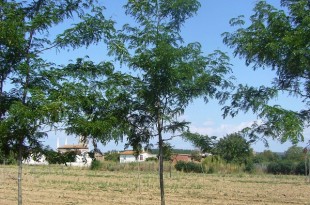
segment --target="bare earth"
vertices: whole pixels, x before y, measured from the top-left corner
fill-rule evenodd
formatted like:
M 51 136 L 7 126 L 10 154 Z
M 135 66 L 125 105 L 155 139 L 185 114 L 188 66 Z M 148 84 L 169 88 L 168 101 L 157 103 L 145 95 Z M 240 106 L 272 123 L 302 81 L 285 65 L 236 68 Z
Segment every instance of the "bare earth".
M 34 166 L 24 166 L 23 173 L 23 205 L 30 205 L 46 204 L 57 205 L 71 205 L 75 204 L 82 205 L 98 204 L 135 205 L 160 204 L 158 175 L 154 172 L 122 171 L 113 172 L 109 171 L 91 171 L 86 169 L 57 166 L 46 166 L 42 167 Z M 310 184 L 305 181 L 305 177 L 301 176 L 284 176 L 235 174 L 234 175 L 220 174 L 211 175 L 205 174 L 187 174 L 173 171 L 171 179 L 169 173 L 165 173 L 165 182 L 166 204 L 171 205 L 192 205 L 201 204 L 240 205 L 244 204 L 251 205 L 286 205 L 284 204 L 292 205 L 297 204 L 310 205 Z M 13 166 L 0 166 L 0 205 L 6 205 L 17 204 L 17 167 Z

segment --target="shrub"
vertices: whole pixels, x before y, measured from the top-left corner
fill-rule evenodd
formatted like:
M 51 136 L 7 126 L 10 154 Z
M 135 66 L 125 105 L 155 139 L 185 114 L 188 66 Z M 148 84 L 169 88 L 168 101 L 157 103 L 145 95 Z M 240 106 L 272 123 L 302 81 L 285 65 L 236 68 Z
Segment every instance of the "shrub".
M 148 159 L 147 157 L 145 161 L 149 162 L 149 161 L 153 162 L 151 161 L 156 162 L 159 160 L 155 157 L 149 157 Z
M 177 163 L 175 165 L 175 169 L 178 171 L 184 171 L 186 166 L 186 162 L 184 161 L 177 161 Z
M 209 166 L 207 173 L 209 174 L 213 174 L 215 171 L 214 167 L 212 165 L 210 168 Z
M 191 172 L 198 173 L 203 173 L 205 172 L 205 168 L 201 163 L 189 162 L 182 161 L 178 161 L 175 165 L 176 170 L 178 171 L 182 171 L 187 173 Z
M 304 161 L 300 161 L 296 166 L 295 170 L 295 174 L 299 175 L 303 175 L 307 174 L 307 175 L 309 174 L 309 170 L 308 166 L 309 166 L 307 162 L 307 173 L 305 173 L 305 163 Z
M 101 169 L 102 165 L 102 163 L 98 160 L 93 160 L 90 167 L 91 170 L 97 170 Z
M 244 171 L 249 173 L 253 173 L 255 170 L 255 166 L 253 161 L 252 160 L 248 160 L 245 162 L 245 166 Z
M 277 174 L 294 174 L 295 172 L 295 167 L 293 162 L 284 160 L 280 160 L 282 161 L 272 162 L 267 166 L 267 171 L 268 173 Z
M 110 151 L 112 152 L 105 153 L 104 159 L 107 161 L 119 162 L 120 158 L 120 154 L 116 151 Z

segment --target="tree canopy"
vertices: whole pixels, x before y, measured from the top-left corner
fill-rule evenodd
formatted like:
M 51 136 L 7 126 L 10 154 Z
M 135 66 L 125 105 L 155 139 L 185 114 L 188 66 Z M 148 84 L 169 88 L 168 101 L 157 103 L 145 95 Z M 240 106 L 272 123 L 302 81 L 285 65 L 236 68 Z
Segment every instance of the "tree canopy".
M 126 90 L 131 95 L 128 102 L 129 114 L 125 117 L 129 128 L 127 135 L 128 144 L 135 149 L 141 149 L 143 143 L 147 143 L 152 138 L 157 137 L 158 139 L 160 162 L 160 184 L 161 188 L 162 204 L 164 204 L 164 200 L 162 166 L 163 149 L 164 141 L 182 132 L 187 128 L 188 122 L 178 119 L 188 105 L 196 98 L 202 97 L 207 101 L 212 98 L 218 99 L 221 103 L 225 101 L 229 95 L 228 89 L 232 86 L 228 76 L 231 70 L 228 62 L 228 58 L 224 53 L 217 51 L 212 54 L 206 56 L 202 54 L 200 43 L 196 42 L 187 44 L 184 44 L 180 31 L 184 22 L 195 14 L 200 6 L 199 0 L 157 0 L 141 1 L 129 0 L 125 7 L 127 15 L 135 20 L 135 24 L 127 24 L 119 31 L 118 38 L 109 44 L 111 50 L 110 54 L 114 55 L 132 71 L 132 82 Z M 124 85 L 119 85 L 118 88 L 124 88 Z M 124 77 L 129 74 L 123 74 Z
M 59 96 L 59 85 L 63 82 L 64 78 L 60 78 L 59 71 L 61 66 L 57 65 L 57 61 L 50 62 L 42 57 L 44 52 L 51 49 L 77 48 L 107 40 L 113 32 L 113 21 L 106 20 L 103 15 L 104 8 L 98 5 L 92 0 L 62 0 L 56 1 L 48 0 L 26 1 L 0 1 L 0 122 L 0 146 L 1 154 L 7 156 L 11 153 L 18 153 L 19 166 L 18 179 L 18 204 L 22 204 L 21 193 L 21 186 L 22 158 L 30 153 L 42 148 L 41 139 L 47 136 L 47 131 L 55 124 L 64 120 L 64 116 L 68 116 L 64 104 L 64 99 Z M 74 18 L 80 22 L 73 25 L 69 25 L 69 28 L 60 29 L 59 33 L 51 36 L 50 31 L 65 22 Z
M 184 132 L 182 135 L 183 138 L 187 141 L 191 142 L 195 147 L 199 148 L 200 151 L 204 153 L 211 153 L 215 150 L 213 150 L 216 145 L 216 136 L 209 137 L 208 135 L 203 135 L 196 133 Z
M 310 5 L 308 0 L 281 0 L 282 10 L 274 7 L 264 1 L 259 1 L 254 8 L 254 13 L 250 18 L 250 23 L 247 27 L 242 16 L 231 20 L 230 25 L 239 27 L 235 32 L 223 34 L 225 44 L 234 49 L 234 54 L 239 56 L 245 59 L 247 65 L 252 66 L 254 70 L 259 69 L 270 69 L 275 71 L 276 75 L 270 86 L 263 85 L 257 88 L 244 85 L 240 85 L 237 91 L 232 97 L 232 101 L 231 105 L 224 108 L 225 116 L 230 115 L 234 116 L 240 111 L 247 111 L 251 110 L 256 113 L 264 122 L 253 125 L 251 133 L 252 138 L 259 135 L 269 136 L 282 142 L 290 140 L 294 143 L 304 139 L 303 134 L 303 129 L 309 125 L 309 101 L 310 91 L 309 87 L 310 81 L 309 74 L 310 56 L 309 41 L 310 13 Z M 295 97 L 305 106 L 299 110 L 290 110 L 279 105 L 273 105 L 267 104 L 274 98 L 283 93 Z
M 246 141 L 241 135 L 237 133 L 233 133 L 226 136 L 220 139 L 217 143 L 215 147 L 215 153 L 220 156 L 227 162 L 239 163 L 240 164 L 245 163 L 248 158 L 253 154 L 251 149 L 250 146 L 250 142 Z

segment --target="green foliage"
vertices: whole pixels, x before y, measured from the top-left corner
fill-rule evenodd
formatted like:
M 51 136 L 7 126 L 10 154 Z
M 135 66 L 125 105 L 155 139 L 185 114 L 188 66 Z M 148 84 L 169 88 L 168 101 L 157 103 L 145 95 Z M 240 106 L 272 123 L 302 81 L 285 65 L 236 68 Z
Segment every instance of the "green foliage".
M 192 172 L 197 173 L 205 173 L 205 168 L 201 163 L 189 162 L 182 161 L 178 161 L 175 165 L 175 169 L 178 171 L 182 171 L 188 173 Z
M 176 150 L 172 148 L 174 147 L 170 145 L 172 144 L 165 142 L 167 143 L 163 143 L 163 160 L 166 161 L 170 161 L 172 156 L 172 154 L 174 154 Z M 159 149 L 152 149 L 151 153 L 153 154 L 157 154 L 158 159 L 159 157 Z M 178 150 L 181 152 L 183 152 L 183 150 Z
M 64 153 L 60 153 L 55 151 L 51 149 L 47 149 L 43 151 L 46 158 L 46 161 L 50 164 L 63 164 L 67 165 L 68 162 L 75 162 L 75 158 L 77 154 L 76 152 L 72 151 Z
M 194 161 L 200 162 L 202 158 L 201 153 L 197 151 L 193 151 L 191 154 L 191 159 Z
M 252 159 L 250 158 L 248 158 L 245 162 L 245 164 L 244 171 L 250 173 L 256 172 L 255 171 L 255 165 Z
M 310 62 L 309 53 L 309 34 L 308 29 L 310 25 L 310 9 L 308 0 L 282 0 L 281 2 L 284 9 L 278 9 L 269 4 L 265 1 L 258 1 L 254 9 L 254 13 L 250 18 L 250 24 L 245 28 L 244 20 L 240 17 L 231 20 L 231 26 L 242 26 L 232 33 L 223 33 L 224 41 L 229 47 L 234 48 L 234 54 L 246 59 L 245 60 L 247 65 L 253 65 L 253 70 L 270 68 L 275 71 L 276 76 L 271 83 L 272 87 L 262 86 L 257 88 L 240 85 L 236 93 L 232 95 L 232 101 L 231 105 L 224 108 L 224 115 L 230 115 L 234 116 L 240 111 L 253 111 L 262 119 L 262 123 L 257 123 L 252 126 L 250 131 L 249 136 L 255 139 L 265 136 L 269 136 L 282 142 L 289 140 L 295 143 L 304 139 L 303 134 L 303 130 L 309 121 L 309 104 L 310 88 L 309 90 L 310 79 L 308 74 Z M 271 106 L 267 104 L 281 92 L 284 92 L 300 101 L 303 105 L 301 109 L 296 111 L 289 110 L 277 105 Z
M 210 137 L 206 135 L 201 135 L 197 133 L 184 132 L 182 135 L 182 137 L 186 140 L 191 142 L 195 147 L 199 148 L 201 152 L 206 153 L 212 153 L 214 147 L 216 142 L 216 136 Z
M 240 134 L 236 133 L 225 136 L 225 137 L 220 139 L 216 145 L 215 149 L 217 154 L 228 163 L 236 163 L 241 164 L 245 163 L 248 158 L 252 156 L 252 150 L 250 147 L 250 143 L 245 140 Z
M 160 183 L 162 204 L 164 204 L 163 181 L 163 176 L 162 171 L 164 142 L 163 135 L 166 133 L 172 134 L 171 138 L 177 133 L 182 133 L 187 127 L 189 123 L 177 118 L 183 114 L 185 109 L 194 99 L 202 97 L 206 102 L 210 99 L 215 98 L 222 104 L 228 97 L 230 92 L 225 92 L 232 87 L 229 76 L 231 71 L 227 56 L 222 52 L 216 51 L 212 54 L 206 56 L 202 55 L 202 49 L 200 43 L 197 42 L 186 44 L 182 41 L 180 30 L 184 22 L 196 13 L 200 5 L 199 1 L 195 0 L 186 1 L 182 0 L 157 0 L 139 1 L 129 0 L 125 6 L 126 14 L 133 18 L 136 22 L 132 25 L 128 24 L 124 25 L 121 31 L 118 32 L 118 38 L 113 40 L 109 45 L 110 51 L 121 63 L 126 63 L 130 70 L 134 71 L 134 77 L 129 84 L 123 84 L 115 85 L 115 90 L 125 90 L 124 94 L 128 113 L 126 116 L 127 123 L 127 145 L 133 147 L 134 150 L 140 150 L 143 144 L 148 144 L 150 139 L 154 137 L 158 137 L 160 168 Z M 128 78 L 124 73 L 122 76 Z M 117 107 L 124 107 L 123 104 Z
M 120 160 L 120 154 L 116 151 L 110 151 L 112 152 L 105 153 L 104 156 L 104 160 L 109 161 L 119 162 Z
M 138 25 L 125 25 L 119 33 L 118 37 L 111 46 L 111 53 L 115 54 L 117 59 L 121 60 L 129 66 L 130 69 L 141 73 L 133 79 L 129 85 L 116 85 L 115 89 L 124 89 L 128 92 L 125 95 L 129 97 L 127 104 L 130 114 L 127 118 L 129 127 L 128 136 L 128 145 L 137 148 L 141 147 L 140 143 L 147 143 L 150 138 L 156 136 L 162 137 L 162 133 L 175 133 L 178 131 L 182 132 L 188 124 L 188 122 L 178 120 L 176 117 L 182 114 L 184 110 L 192 100 L 199 97 L 203 97 L 207 101 L 211 98 L 215 98 L 222 102 L 227 99 L 228 93 L 224 91 L 232 86 L 231 82 L 225 78 L 230 74 L 230 65 L 228 62 L 228 57 L 223 53 L 218 51 L 208 56 L 203 56 L 200 43 L 195 42 L 184 46 L 179 31 L 179 30 L 186 19 L 194 14 L 200 5 L 198 1 L 168 1 L 153 0 L 141 2 L 130 1 L 125 5 L 126 13 L 133 17 L 136 21 Z M 171 3 L 174 9 L 168 10 L 166 8 L 171 8 Z M 122 75 L 124 78 L 129 76 Z
M 285 153 L 284 155 L 284 159 L 294 162 L 299 162 L 303 160 L 304 160 L 305 156 L 304 149 L 303 147 L 299 147 L 295 145 L 289 148 L 288 149 Z
M 167 143 L 164 143 L 163 148 L 163 160 L 165 161 L 169 161 L 171 160 L 173 147 L 172 148 L 171 144 Z
M 256 163 L 260 164 L 265 163 L 271 162 L 278 161 L 280 158 L 279 154 L 273 152 L 269 150 L 265 150 L 261 153 L 256 153 L 253 157 L 253 162 Z
M 207 171 L 207 173 L 211 173 L 209 174 L 216 173 L 238 173 L 243 172 L 245 171 L 245 167 L 244 164 L 227 163 L 226 161 L 219 156 L 213 155 L 212 155 L 203 159 L 202 162 L 203 165 Z
M 298 175 L 307 175 L 308 177 L 309 173 L 309 162 L 308 160 L 306 164 L 304 161 L 301 161 L 297 164 L 296 165 L 295 170 L 295 174 Z M 307 165 L 307 168 L 306 167 Z M 307 170 L 307 173 L 306 171 Z
M 62 66 L 56 66 L 54 62 L 49 62 L 42 58 L 47 50 L 60 49 L 78 48 L 82 46 L 88 46 L 93 43 L 98 43 L 101 39 L 110 37 L 109 33 L 113 28 L 113 22 L 109 20 L 105 20 L 102 15 L 102 7 L 96 6 L 92 0 L 53 1 L 49 0 L 39 0 L 22 2 L 16 1 L 0 1 L 0 14 L 1 18 L 0 27 L 0 131 L 0 146 L 1 154 L 7 157 L 11 151 L 19 154 L 14 155 L 20 159 L 43 146 L 39 141 L 47 135 L 46 131 L 56 124 L 65 120 L 72 120 L 72 116 L 68 115 L 69 108 L 64 106 L 68 101 L 66 98 L 68 93 L 60 91 L 62 84 L 69 78 L 72 80 L 75 73 L 71 70 L 62 68 Z M 74 25 L 68 24 L 73 18 L 80 23 Z M 49 34 L 51 30 L 58 32 L 51 35 Z M 64 78 L 69 75 L 67 71 L 72 72 L 70 77 Z M 97 27 L 93 26 L 95 21 Z M 65 29 L 55 29 L 56 27 Z M 81 75 L 85 73 L 80 72 Z M 90 76 L 83 76 L 86 78 Z
M 271 162 L 267 167 L 267 171 L 268 173 L 277 174 L 283 174 L 287 175 L 290 174 L 294 174 L 295 172 L 295 167 L 293 162 L 285 160 L 281 160 L 276 162 Z
M 194 151 L 193 150 L 187 149 L 174 149 L 173 147 L 172 152 L 172 153 L 177 154 L 190 154 Z M 158 154 L 159 152 L 159 150 L 157 149 L 152 149 L 151 152 L 153 154 Z
M 306 172 L 306 168 L 308 174 L 309 170 L 309 163 L 307 155 L 304 152 L 304 148 L 294 145 L 290 147 L 285 151 L 283 156 L 277 153 L 272 152 L 269 150 L 265 150 L 264 152 L 256 154 L 253 160 L 257 165 L 261 165 L 266 166 L 266 170 L 264 170 L 268 173 L 275 174 L 287 174 L 304 175 Z
M 0 155 L 0 164 L 6 164 L 13 165 L 17 165 L 17 161 L 16 152 L 15 154 L 12 150 L 8 155 Z
M 148 159 L 147 157 L 145 161 L 147 162 L 152 161 L 157 162 L 158 160 L 158 158 L 154 157 L 149 157 Z
M 102 163 L 100 161 L 96 160 L 92 160 L 90 168 L 92 170 L 100 170 L 102 167 Z
M 281 161 L 273 162 L 269 163 L 267 166 L 267 173 L 276 174 L 283 174 L 287 175 L 289 174 L 302 175 L 309 174 L 309 168 L 308 170 L 309 165 L 307 162 L 306 165 L 304 161 L 297 162 L 285 160 L 279 160 Z M 306 167 L 304 166 L 307 166 L 307 174 L 306 171 Z

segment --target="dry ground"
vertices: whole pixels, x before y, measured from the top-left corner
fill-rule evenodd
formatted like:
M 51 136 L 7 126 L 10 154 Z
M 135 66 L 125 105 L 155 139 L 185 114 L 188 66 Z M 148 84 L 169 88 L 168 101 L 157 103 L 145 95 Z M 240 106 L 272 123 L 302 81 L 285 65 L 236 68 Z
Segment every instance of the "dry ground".
M 128 205 L 137 204 L 141 205 L 156 204 L 160 204 L 159 191 L 159 186 L 157 173 L 132 171 L 119 171 L 115 172 L 107 171 L 91 171 L 86 169 L 57 166 L 46 166 L 42 167 L 34 166 L 24 166 L 23 173 L 23 205 L 30 205 L 46 204 L 57 205 L 68 205 L 79 204 L 77 205 L 104 204 Z M 165 182 L 166 204 L 171 205 L 189 205 L 204 204 L 237 205 L 246 204 L 261 205 L 265 204 L 280 205 L 286 204 L 290 205 L 297 204 L 310 205 L 310 184 L 305 182 L 305 178 L 301 176 L 246 175 L 248 174 L 221 175 L 219 174 L 210 175 L 204 174 L 189 174 L 173 172 L 170 179 L 169 173 L 165 173 Z M 13 166 L 0 166 L 0 205 L 6 205 L 17 204 L 17 167 Z

